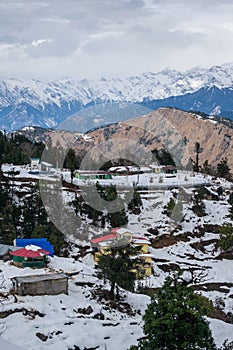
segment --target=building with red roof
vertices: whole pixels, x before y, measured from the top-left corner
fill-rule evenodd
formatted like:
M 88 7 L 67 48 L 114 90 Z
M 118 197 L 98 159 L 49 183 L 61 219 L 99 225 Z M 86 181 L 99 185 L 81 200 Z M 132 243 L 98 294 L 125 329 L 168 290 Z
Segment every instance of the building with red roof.
M 152 258 L 153 256 L 149 253 L 149 249 L 150 241 L 143 237 L 133 235 L 131 231 L 125 228 L 114 228 L 110 234 L 99 237 L 91 240 L 91 244 L 93 249 L 94 257 L 95 262 L 98 264 L 99 257 L 103 254 L 107 253 L 112 242 L 124 238 L 131 244 L 135 246 L 141 246 L 141 254 L 139 255 L 143 262 L 142 266 L 140 268 L 142 276 L 150 276 L 152 273 Z
M 44 250 L 40 247 L 32 245 L 28 245 L 24 247 L 14 251 L 10 252 L 10 255 L 13 256 L 13 264 L 18 267 L 24 267 L 41 268 L 46 266 L 48 262 L 48 256 L 51 252 Z

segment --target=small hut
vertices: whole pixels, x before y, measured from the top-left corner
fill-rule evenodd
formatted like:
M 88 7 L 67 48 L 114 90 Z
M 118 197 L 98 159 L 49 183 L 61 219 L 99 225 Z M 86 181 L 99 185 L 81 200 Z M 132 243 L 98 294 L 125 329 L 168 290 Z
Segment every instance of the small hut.
M 51 252 L 44 250 L 37 246 L 32 245 L 28 245 L 28 246 L 9 253 L 13 256 L 13 264 L 18 267 L 23 267 L 42 268 L 46 266 L 48 262 L 48 256 Z
M 68 276 L 63 273 L 57 273 L 53 274 L 30 275 L 26 276 L 18 276 L 12 278 L 13 287 L 16 294 L 22 295 L 49 295 L 68 294 Z
M 163 166 L 162 168 L 162 172 L 166 174 L 175 174 L 177 173 L 177 169 L 176 167 L 171 165 L 166 165 L 168 166 Z
M 106 179 L 112 179 L 112 173 L 108 171 L 94 170 L 91 171 L 77 170 L 75 174 L 75 177 L 79 179 Z

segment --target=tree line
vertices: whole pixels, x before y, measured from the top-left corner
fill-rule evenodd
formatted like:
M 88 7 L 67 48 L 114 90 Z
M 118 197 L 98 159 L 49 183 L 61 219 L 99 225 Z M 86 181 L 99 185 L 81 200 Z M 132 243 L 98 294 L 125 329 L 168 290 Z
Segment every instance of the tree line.
M 54 247 L 55 253 L 59 255 L 64 253 L 66 245 L 65 237 L 53 224 L 50 220 L 42 201 L 39 191 L 38 183 L 28 183 L 26 188 L 20 189 L 15 182 L 14 172 L 12 171 L 6 176 L 0 169 L 0 242 L 3 244 L 13 245 L 13 240 L 17 238 L 47 238 Z
M 88 197 L 76 194 L 75 199 L 69 203 L 74 210 L 75 214 L 85 221 L 87 219 L 91 220 L 91 224 L 104 228 L 106 225 L 110 225 L 112 227 L 120 227 L 126 225 L 128 222 L 128 217 L 127 212 L 138 215 L 141 212 L 142 202 L 139 192 L 134 187 L 130 198 L 130 194 L 126 194 L 125 197 L 121 197 L 117 191 L 116 186 L 111 184 L 107 186 L 102 186 L 98 181 L 93 187 L 88 187 Z
M 0 168 L 3 163 L 6 163 L 18 165 L 22 165 L 30 163 L 30 157 L 36 157 L 40 158 L 45 146 L 42 142 L 33 142 L 28 139 L 23 135 L 17 134 L 13 134 L 8 135 L 4 132 L 0 132 Z

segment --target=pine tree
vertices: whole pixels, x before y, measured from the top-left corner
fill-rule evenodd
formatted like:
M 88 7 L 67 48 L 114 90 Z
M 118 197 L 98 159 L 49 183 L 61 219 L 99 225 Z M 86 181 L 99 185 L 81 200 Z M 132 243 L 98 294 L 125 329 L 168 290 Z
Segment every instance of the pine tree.
M 24 237 L 30 238 L 34 229 L 38 223 L 38 217 L 39 219 L 43 212 L 44 207 L 41 200 L 39 194 L 38 186 L 37 185 L 33 186 L 32 183 L 30 189 L 27 194 L 27 195 L 24 199 L 22 205 L 22 232 Z
M 73 207 L 76 215 L 82 219 L 83 214 L 88 216 L 87 217 L 92 220 L 92 225 L 104 227 L 107 220 L 110 223 L 111 227 L 118 227 L 127 224 L 128 220 L 123 199 L 119 196 L 116 190 L 116 186 L 112 185 L 104 187 L 97 182 L 96 185 L 96 189 L 91 187 L 86 188 L 86 192 L 82 194 L 84 199 L 80 196 L 75 198 L 69 205 Z
M 74 174 L 74 173 L 78 166 L 78 161 L 74 150 L 73 149 L 69 149 L 66 156 L 64 166 L 65 167 L 69 169 L 71 174 L 71 183 L 73 182 Z
M 6 188 L 3 184 L 1 177 L 0 178 L 0 215 L 3 209 L 7 204 L 8 194 Z
M 136 256 L 141 252 L 141 248 L 132 246 L 125 238 L 118 240 L 114 240 L 104 254 L 99 257 L 98 265 L 99 271 L 100 269 L 99 277 L 105 279 L 109 280 L 111 286 L 110 291 L 110 297 L 113 299 L 115 296 L 115 291 L 116 285 L 130 291 L 134 291 L 134 283 L 137 277 L 135 270 L 138 266 L 142 264 L 141 260 Z
M 227 158 L 225 158 L 221 160 L 217 165 L 217 170 L 216 174 L 218 177 L 222 177 L 230 180 L 231 178 L 230 170 L 231 170 L 228 165 L 228 161 Z
M 13 240 L 16 238 L 19 227 L 20 216 L 21 212 L 20 207 L 16 206 L 15 204 L 7 203 L 0 214 L 1 219 L 0 222 L 0 238 L 2 243 L 11 245 L 13 244 Z
M 232 207 L 233 205 L 233 192 L 231 192 L 229 196 L 228 202 Z
M 233 227 L 231 223 L 226 223 L 221 227 L 220 232 L 219 247 L 224 251 L 228 250 L 229 249 L 233 248 Z
M 176 165 L 172 156 L 168 150 L 163 148 L 164 149 L 155 149 L 151 151 L 153 155 L 153 161 L 162 165 L 169 165 L 176 166 Z
M 195 145 L 194 150 L 196 154 L 196 159 L 194 163 L 194 171 L 199 172 L 199 156 L 202 151 L 203 151 L 203 147 L 202 149 L 201 146 L 199 142 L 195 142 Z
M 73 201 L 69 202 L 69 205 L 74 208 L 75 214 L 77 216 L 82 215 L 82 211 L 83 203 L 84 202 L 81 196 L 78 196 L 76 192 L 75 195 L 75 199 Z
M 141 211 L 142 201 L 139 192 L 138 192 L 135 187 L 133 190 L 133 198 L 129 201 L 128 196 L 126 194 L 126 201 L 129 202 L 128 205 L 128 210 L 134 214 L 139 215 Z
M 192 209 L 195 214 L 200 217 L 204 216 L 206 215 L 205 210 L 205 205 L 202 199 L 204 198 L 204 191 L 203 187 L 200 187 L 196 193 L 194 195 L 193 200 L 193 204 Z
M 200 296 L 194 293 L 193 289 L 179 279 L 178 275 L 167 278 L 164 285 L 157 293 L 148 306 L 144 316 L 144 332 L 146 337 L 139 342 L 139 350 L 215 350 L 216 348 L 208 323 L 204 318 L 207 311 Z
M 205 161 L 202 166 L 201 171 L 205 174 L 211 175 L 213 176 L 215 171 L 213 167 L 209 164 L 208 160 L 205 160 Z
M 105 192 L 103 196 L 103 197 L 108 203 L 106 207 L 107 211 L 108 211 L 107 218 L 112 228 L 113 227 L 119 227 L 124 225 L 128 223 L 128 218 L 125 210 L 124 203 L 123 199 L 119 196 L 118 195 L 115 185 L 110 185 L 105 188 Z
M 116 209 L 116 212 L 110 213 L 107 214 L 107 218 L 111 226 L 111 227 L 115 228 L 116 227 L 120 227 L 126 225 L 128 222 L 128 218 L 125 210 L 124 208 L 122 209 Z
M 233 205 L 231 205 L 231 207 L 229 209 L 229 217 L 232 221 L 233 219 Z
M 171 216 L 172 212 L 173 211 L 175 206 L 175 202 L 174 198 L 171 197 L 169 201 L 166 206 L 167 214 L 169 217 Z

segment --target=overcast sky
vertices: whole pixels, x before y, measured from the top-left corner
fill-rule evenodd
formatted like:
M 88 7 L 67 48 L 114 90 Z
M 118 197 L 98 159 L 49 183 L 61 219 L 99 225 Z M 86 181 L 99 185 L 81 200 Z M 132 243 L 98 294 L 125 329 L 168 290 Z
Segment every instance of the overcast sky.
M 28 79 L 54 80 L 66 76 L 76 79 L 106 77 L 124 77 L 150 71 L 156 72 L 168 67 L 183 70 L 197 66 L 207 67 L 228 62 L 233 62 L 233 0 L 155 0 L 0 0 L 0 77 L 14 77 Z

